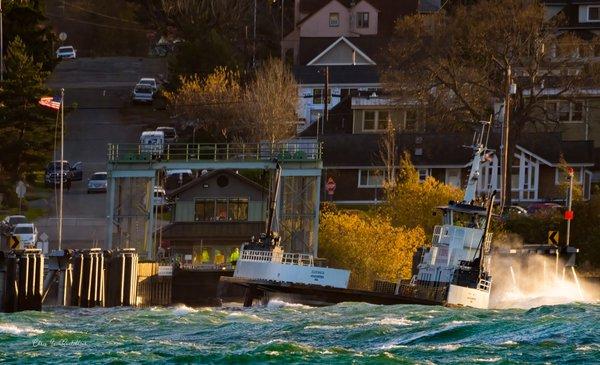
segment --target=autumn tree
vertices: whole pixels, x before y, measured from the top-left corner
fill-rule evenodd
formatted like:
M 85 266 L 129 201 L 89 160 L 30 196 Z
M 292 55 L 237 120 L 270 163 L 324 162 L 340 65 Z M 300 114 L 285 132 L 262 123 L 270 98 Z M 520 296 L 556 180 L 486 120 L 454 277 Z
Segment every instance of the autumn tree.
M 384 83 L 398 97 L 416 99 L 429 108 L 429 128 L 463 130 L 470 127 L 472 122 L 487 120 L 494 111 L 493 106 L 501 104 L 507 92 L 507 79 L 517 84 L 516 94 L 511 97 L 509 152 L 514 149 L 515 141 L 527 128 L 557 126 L 558 114 L 546 111 L 545 102 L 550 92 L 553 97 L 574 98 L 583 84 L 595 82 L 597 65 L 588 59 L 582 64 L 576 56 L 592 55 L 597 40 L 585 41 L 567 32 L 558 32 L 560 18 L 547 20 L 543 5 L 534 0 L 483 0 L 463 5 L 459 4 L 434 14 L 408 16 L 398 21 L 394 37 L 387 50 L 387 63 L 382 70 Z M 507 190 L 512 190 L 508 178 Z
M 406 279 L 411 278 L 412 257 L 417 248 L 421 246 L 425 240 L 425 232 L 419 227 L 414 228 L 394 227 L 386 217 L 377 215 L 371 216 L 360 213 L 328 211 L 321 214 L 319 232 L 319 256 L 327 258 L 330 266 L 351 270 L 350 287 L 364 289 L 371 289 L 375 279 L 395 281 L 401 278 Z
M 181 76 L 181 86 L 174 92 L 166 92 L 165 95 L 169 102 L 172 114 L 180 120 L 186 121 L 194 126 L 207 132 L 216 141 L 227 141 L 239 134 L 243 93 L 240 83 L 239 73 L 220 67 L 204 78 L 194 75 L 189 77 Z
M 257 70 L 253 79 L 245 89 L 245 106 L 248 128 L 254 140 L 268 140 L 273 142 L 294 136 L 297 118 L 296 111 L 298 101 L 298 88 L 293 75 L 287 66 L 279 59 L 271 58 Z
M 420 181 L 418 173 L 412 164 L 408 153 L 404 153 L 399 162 L 397 183 L 387 184 L 385 190 L 385 201 L 378 210 L 378 213 L 389 218 L 393 226 L 411 228 L 420 227 L 430 234 L 436 224 L 440 224 L 440 218 L 433 215 L 436 207 L 448 204 L 450 200 L 459 201 L 462 197 L 462 190 L 443 183 L 432 177 L 427 177 L 424 181 Z
M 252 79 L 242 87 L 239 73 L 220 66 L 205 78 L 196 75 L 189 77 L 181 76 L 181 85 L 176 91 L 165 93 L 171 107 L 172 114 L 178 119 L 208 132 L 215 141 L 230 141 L 253 142 L 267 140 L 272 142 L 293 136 L 296 126 L 297 86 L 289 68 L 279 60 L 271 59 L 253 73 Z

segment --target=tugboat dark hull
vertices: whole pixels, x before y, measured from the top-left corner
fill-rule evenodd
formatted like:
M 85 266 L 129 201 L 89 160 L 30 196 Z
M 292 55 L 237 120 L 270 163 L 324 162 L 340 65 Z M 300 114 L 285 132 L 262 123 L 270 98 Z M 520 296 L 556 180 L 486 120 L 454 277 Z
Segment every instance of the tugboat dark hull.
M 421 291 L 419 296 L 418 287 L 406 285 L 398 294 L 393 293 L 361 290 L 335 288 L 312 285 L 274 282 L 234 277 L 221 277 L 221 284 L 241 286 L 246 288 L 245 306 L 251 306 L 256 300 L 266 304 L 269 300 L 277 299 L 287 302 L 315 306 L 323 306 L 332 305 L 344 302 L 360 302 L 382 305 L 411 304 L 430 305 L 445 305 L 445 290 L 435 289 L 427 293 Z

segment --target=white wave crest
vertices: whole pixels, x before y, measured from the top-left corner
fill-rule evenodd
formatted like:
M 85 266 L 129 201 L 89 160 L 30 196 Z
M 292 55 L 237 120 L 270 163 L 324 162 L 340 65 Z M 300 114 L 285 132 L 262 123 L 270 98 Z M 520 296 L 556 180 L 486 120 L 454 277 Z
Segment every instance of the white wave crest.
M 182 304 L 175 306 L 173 309 L 173 315 L 179 316 L 183 316 L 191 313 L 195 313 L 199 311 L 198 310 L 190 307 L 186 307 L 188 306 Z
M 271 299 L 267 304 L 267 308 L 283 308 L 281 307 L 297 308 L 308 309 L 312 307 L 306 305 L 294 303 L 290 303 L 277 299 Z
M 0 324 L 0 333 L 3 333 L 15 335 L 21 335 L 32 336 L 44 333 L 43 330 L 25 326 L 18 326 L 11 324 Z

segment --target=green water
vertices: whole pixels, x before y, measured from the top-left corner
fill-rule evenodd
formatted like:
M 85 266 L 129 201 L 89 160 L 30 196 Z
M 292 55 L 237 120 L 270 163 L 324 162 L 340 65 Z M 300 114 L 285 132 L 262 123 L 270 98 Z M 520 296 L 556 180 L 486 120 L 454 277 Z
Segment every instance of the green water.
M 0 314 L 0 362 L 15 363 L 84 363 L 89 364 L 120 363 L 227 363 L 236 364 L 265 363 L 282 364 L 306 363 L 315 364 L 382 363 L 459 364 L 518 363 L 589 364 L 600 363 L 600 304 L 577 304 L 546 306 L 528 310 L 483 310 L 417 306 L 380 306 L 353 303 L 317 308 L 274 302 L 265 307 L 251 308 L 196 308 L 179 307 L 142 309 L 122 308 L 54 308 L 39 312 Z

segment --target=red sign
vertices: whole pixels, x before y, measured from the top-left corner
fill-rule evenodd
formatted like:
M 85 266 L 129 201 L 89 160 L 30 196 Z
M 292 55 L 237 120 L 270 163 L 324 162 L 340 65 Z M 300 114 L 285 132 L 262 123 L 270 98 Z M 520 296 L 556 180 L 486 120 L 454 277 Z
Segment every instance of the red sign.
M 570 167 L 568 167 L 567 170 L 568 175 L 572 177 L 574 174 L 574 169 Z
M 326 184 L 326 188 L 328 195 L 333 195 L 336 188 L 336 184 L 334 180 L 330 177 L 327 182 Z
M 572 220 L 574 216 L 574 212 L 572 210 L 568 210 L 566 211 L 565 211 L 564 215 L 564 219 L 567 220 Z

